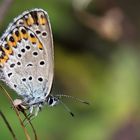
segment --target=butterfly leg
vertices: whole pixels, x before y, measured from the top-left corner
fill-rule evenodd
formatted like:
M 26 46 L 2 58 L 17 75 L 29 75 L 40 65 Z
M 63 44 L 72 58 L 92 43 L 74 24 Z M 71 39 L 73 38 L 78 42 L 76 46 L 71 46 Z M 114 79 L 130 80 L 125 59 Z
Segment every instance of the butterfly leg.
M 29 109 L 29 113 L 33 115 L 31 116 L 37 116 L 39 111 L 40 111 L 40 107 L 38 106 L 31 106 Z
M 34 118 L 35 114 L 33 113 L 34 111 L 34 106 L 31 106 L 29 109 L 29 114 L 25 116 L 25 119 L 23 120 L 25 127 L 29 122 L 30 121 Z
M 33 111 L 34 107 L 32 105 L 29 109 L 30 114 L 33 114 Z
M 32 120 L 37 116 L 40 109 L 40 107 L 38 106 L 34 107 L 33 105 L 29 110 L 30 113 L 28 114 L 28 118 L 25 118 L 24 120 L 25 124 L 24 122 L 25 127 L 29 122 L 30 121 L 31 123 L 31 119 Z M 33 114 L 33 112 L 34 112 L 34 113 Z M 25 121 L 26 121 L 27 122 L 25 122 Z
M 35 110 L 35 116 L 37 116 L 39 111 L 40 111 L 40 109 L 38 105 Z

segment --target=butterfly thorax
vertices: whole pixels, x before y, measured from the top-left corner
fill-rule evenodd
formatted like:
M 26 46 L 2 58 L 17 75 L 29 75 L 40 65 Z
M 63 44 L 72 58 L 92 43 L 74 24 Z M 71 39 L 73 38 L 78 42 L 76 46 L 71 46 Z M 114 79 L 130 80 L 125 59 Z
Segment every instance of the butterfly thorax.
M 44 103 L 45 101 L 45 97 L 43 96 L 34 96 L 37 94 L 31 94 L 29 95 L 25 94 L 21 97 L 23 97 L 23 102 L 29 106 L 34 105 L 41 104 L 39 103 Z

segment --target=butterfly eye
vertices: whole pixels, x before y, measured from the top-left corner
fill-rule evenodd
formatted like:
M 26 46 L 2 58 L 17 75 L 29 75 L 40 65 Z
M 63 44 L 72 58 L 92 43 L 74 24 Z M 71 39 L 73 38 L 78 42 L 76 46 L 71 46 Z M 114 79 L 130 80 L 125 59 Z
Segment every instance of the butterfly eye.
M 47 97 L 46 102 L 47 102 L 49 106 L 55 106 L 57 103 L 58 105 L 59 99 L 55 97 L 50 95 L 51 96 Z
M 51 98 L 49 98 L 48 103 L 50 105 L 52 105 L 54 100 Z

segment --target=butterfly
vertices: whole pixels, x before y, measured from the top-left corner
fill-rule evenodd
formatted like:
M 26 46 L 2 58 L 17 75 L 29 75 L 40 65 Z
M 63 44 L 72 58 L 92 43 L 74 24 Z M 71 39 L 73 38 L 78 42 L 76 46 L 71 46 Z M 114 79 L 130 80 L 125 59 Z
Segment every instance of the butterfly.
M 58 103 L 58 99 L 50 94 L 53 79 L 54 59 L 53 40 L 51 26 L 49 18 L 47 12 L 42 9 L 36 9 L 38 8 L 32 10 L 23 12 L 21 15 L 14 19 L 0 39 L 0 79 L 3 81 L 19 95 L 21 96 L 22 100 L 15 100 L 15 104 L 22 105 L 22 107 L 28 107 L 30 113 L 36 112 L 35 113 L 36 116 L 44 104 L 48 104 L 49 106 L 53 106 Z
M 50 106 L 54 106 L 60 103 L 64 106 L 67 111 L 73 116 L 74 115 L 70 110 L 60 99 L 62 97 L 69 97 L 86 104 L 90 104 L 89 103 L 73 97 L 66 95 L 54 95 L 56 96 L 50 94 L 53 80 L 54 68 L 54 57 L 53 40 L 51 26 L 49 18 L 47 12 L 42 9 L 36 9 L 38 8 L 32 10 L 24 12 L 16 18 L 14 20 L 8 27 L 7 29 L 0 39 L 0 80 L 4 81 L 7 85 L 15 91 L 23 99 L 15 99 L 14 104 L 17 109 L 21 111 L 28 109 L 30 114 L 34 114 L 35 117 L 45 104 Z

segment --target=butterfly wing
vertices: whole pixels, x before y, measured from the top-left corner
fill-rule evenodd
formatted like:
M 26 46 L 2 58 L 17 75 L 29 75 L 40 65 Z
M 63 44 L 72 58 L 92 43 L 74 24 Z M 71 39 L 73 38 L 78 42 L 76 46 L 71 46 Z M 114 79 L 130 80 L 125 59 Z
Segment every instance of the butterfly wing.
M 24 97 L 29 96 L 34 98 L 35 97 L 42 97 L 47 96 L 50 92 L 52 84 L 53 78 L 53 63 L 54 59 L 53 52 L 53 46 L 52 33 L 48 15 L 44 10 L 40 9 L 36 9 L 29 11 L 25 12 L 20 16 L 16 18 L 12 24 L 10 24 L 8 28 L 2 37 L 0 41 L 0 73 L 1 79 L 4 81 L 13 89 L 20 95 Z

